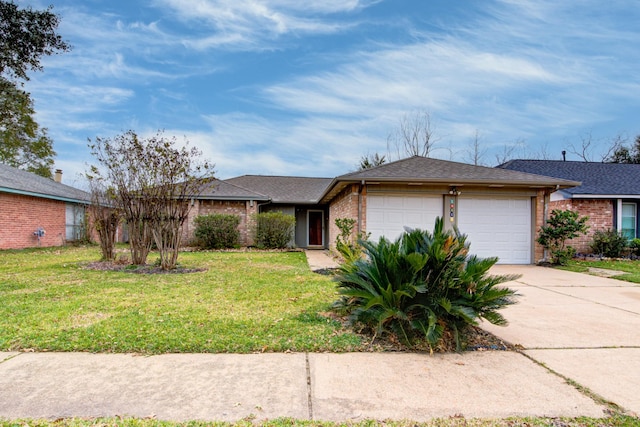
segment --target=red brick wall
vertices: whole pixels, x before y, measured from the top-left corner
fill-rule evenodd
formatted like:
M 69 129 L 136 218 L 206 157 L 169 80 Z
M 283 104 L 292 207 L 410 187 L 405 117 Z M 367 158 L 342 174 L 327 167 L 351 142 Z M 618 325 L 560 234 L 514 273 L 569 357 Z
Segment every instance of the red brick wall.
M 18 249 L 41 246 L 46 247 L 63 245 L 65 241 L 65 202 L 27 196 L 4 193 L 0 193 L 0 249 Z M 46 232 L 45 236 L 41 237 L 40 244 L 33 233 L 40 227 L 44 228 Z
M 549 215 L 553 209 L 566 210 L 570 210 L 578 212 L 580 216 L 589 216 L 587 223 L 589 229 L 586 235 L 583 235 L 569 241 L 567 243 L 575 248 L 578 253 L 590 253 L 592 252 L 589 246 L 592 241 L 594 233 L 599 230 L 613 229 L 614 225 L 613 221 L 614 209 L 613 201 L 606 199 L 599 199 L 583 200 L 570 199 L 566 200 L 556 201 L 550 203 Z
M 544 248 L 538 243 L 536 241 L 540 229 L 545 224 L 548 212 L 545 212 L 545 204 L 548 208 L 549 198 L 549 192 L 544 190 L 538 190 L 536 196 L 533 200 L 534 206 L 534 216 L 533 220 L 535 232 L 533 238 L 534 263 L 544 260 Z
M 365 221 L 365 216 L 366 208 L 365 201 L 366 197 L 362 197 L 361 218 L 362 222 L 360 229 L 358 223 L 359 185 L 353 184 L 348 186 L 332 200 L 329 209 L 329 236 L 328 240 L 330 248 L 334 248 L 336 239 L 341 232 L 335 224 L 336 218 L 352 218 L 357 221 L 352 232 L 354 239 L 359 229 L 364 231 L 366 226 Z M 363 196 L 366 195 L 366 191 L 363 191 Z
M 193 242 L 195 229 L 194 222 L 195 217 L 200 215 L 217 214 L 228 214 L 240 216 L 239 232 L 240 230 L 240 244 L 243 246 L 249 246 L 253 245 L 251 231 L 254 221 L 253 216 L 257 211 L 257 201 L 251 207 L 249 201 L 231 201 L 209 200 L 200 200 L 195 202 L 189 214 L 189 218 L 183 227 L 183 243 L 186 244 Z

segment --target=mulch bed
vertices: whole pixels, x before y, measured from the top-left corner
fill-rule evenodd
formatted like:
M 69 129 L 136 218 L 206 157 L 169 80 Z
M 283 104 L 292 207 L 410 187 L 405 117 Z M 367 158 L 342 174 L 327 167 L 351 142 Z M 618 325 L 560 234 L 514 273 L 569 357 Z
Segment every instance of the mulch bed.
M 452 332 L 445 332 L 442 340 L 438 346 L 430 348 L 426 341 L 418 342 L 411 348 L 402 343 L 395 335 L 387 333 L 380 335 L 375 335 L 373 331 L 365 328 L 359 329 L 349 324 L 346 316 L 341 316 L 334 312 L 324 312 L 319 314 L 341 323 L 345 329 L 348 329 L 362 337 L 364 341 L 371 342 L 366 350 L 374 352 L 418 352 L 451 353 L 456 351 L 456 345 Z M 462 351 L 513 351 L 522 350 L 521 346 L 511 344 L 488 332 L 477 326 L 469 325 L 461 333 Z

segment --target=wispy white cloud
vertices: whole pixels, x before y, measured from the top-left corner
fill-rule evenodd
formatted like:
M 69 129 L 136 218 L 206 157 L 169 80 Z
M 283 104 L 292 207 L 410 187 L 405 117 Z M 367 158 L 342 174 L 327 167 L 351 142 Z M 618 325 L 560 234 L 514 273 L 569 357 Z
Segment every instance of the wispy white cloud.
M 291 0 L 155 0 L 134 16 L 90 10 L 89 6 L 61 6 L 64 36 L 77 46 L 73 52 L 46 60 L 47 78 L 32 82 L 40 116 L 60 141 L 72 143 L 73 138 L 113 134 L 130 128 L 145 129 L 164 126 L 169 134 L 184 135 L 210 156 L 222 177 L 245 173 L 336 175 L 352 169 L 362 154 L 386 151 L 386 136 L 396 128 L 403 114 L 418 110 L 430 111 L 440 140 L 436 156 L 459 159 L 478 130 L 491 158 L 507 144 L 530 143 L 532 152 L 541 144 L 557 145 L 591 129 L 604 136 L 615 125 L 615 132 L 640 133 L 640 127 L 626 129 L 615 119 L 638 109 L 640 53 L 638 49 L 640 10 L 629 0 L 603 6 L 594 0 L 581 0 L 576 3 L 545 0 L 494 0 L 441 17 L 402 11 L 393 22 L 372 12 L 393 5 L 389 2 L 346 0 L 303 2 Z M 276 64 L 267 60 L 271 54 L 288 63 Z M 307 42 L 309 49 L 295 49 L 295 57 L 284 55 Z
M 377 2 L 356 0 L 346 1 L 304 2 L 285 0 L 262 1 L 250 0 L 201 0 L 193 2 L 186 2 L 179 0 L 157 0 L 157 5 L 171 8 L 179 18 L 192 25 L 197 24 L 200 32 L 206 34 L 199 37 L 185 37 L 182 42 L 187 46 L 198 49 L 218 48 L 223 47 L 231 49 L 276 49 L 280 47 L 272 42 L 277 39 L 282 44 L 282 37 L 291 34 L 295 36 L 306 35 L 329 34 L 339 32 L 353 27 L 355 23 L 331 18 L 337 14 L 352 12 L 367 7 Z
M 536 144 L 549 142 L 536 139 L 542 130 L 552 138 L 567 138 L 566 130 L 593 126 L 611 119 L 610 104 L 636 97 L 639 79 L 628 67 L 640 64 L 637 50 L 632 56 L 626 56 L 632 35 L 639 36 L 638 30 L 620 29 L 614 22 L 598 21 L 597 15 L 576 16 L 572 7 L 552 2 L 519 2 L 504 1 L 490 8 L 490 14 L 442 34 L 422 33 L 418 41 L 408 45 L 390 45 L 373 48 L 366 52 L 352 52 L 332 70 L 303 77 L 266 88 L 265 95 L 278 106 L 312 115 L 345 116 L 356 118 L 400 117 L 404 112 L 419 109 L 429 111 L 438 120 L 444 141 L 453 141 L 453 151 L 460 151 L 460 144 L 468 144 L 469 129 L 481 129 L 487 136 L 487 144 L 496 146 L 524 139 Z M 620 70 L 611 65 L 617 62 L 625 62 Z M 593 11 L 600 8 L 590 1 Z

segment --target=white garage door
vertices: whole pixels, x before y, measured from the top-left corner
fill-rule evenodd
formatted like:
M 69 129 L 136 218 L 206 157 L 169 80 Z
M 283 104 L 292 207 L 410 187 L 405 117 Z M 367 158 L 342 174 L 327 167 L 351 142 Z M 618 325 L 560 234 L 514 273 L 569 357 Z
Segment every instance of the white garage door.
M 367 232 L 371 233 L 370 237 L 373 241 L 377 241 L 381 235 L 392 241 L 401 235 L 405 227 L 425 229 L 432 231 L 434 226 L 435 218 L 443 215 L 443 196 L 430 196 L 368 195 L 366 208 L 367 222 L 366 226 Z
M 499 257 L 499 264 L 531 264 L 531 198 L 471 198 L 460 196 L 458 202 L 458 227 L 461 232 L 468 235 L 468 240 L 471 244 L 470 252 L 481 257 Z

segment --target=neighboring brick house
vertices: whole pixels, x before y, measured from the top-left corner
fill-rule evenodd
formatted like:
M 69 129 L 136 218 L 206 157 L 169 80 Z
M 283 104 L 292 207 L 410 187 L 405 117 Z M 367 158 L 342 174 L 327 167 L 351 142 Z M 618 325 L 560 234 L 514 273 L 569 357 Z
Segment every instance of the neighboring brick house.
M 85 212 L 91 196 L 86 192 L 40 176 L 2 164 L 0 164 L 0 249 L 18 249 L 41 246 L 45 247 L 62 245 L 69 241 L 76 240 L 84 236 Z M 61 172 L 57 170 L 56 178 L 61 180 Z
M 368 233 L 373 240 L 383 236 L 393 240 L 401 234 L 405 226 L 431 230 L 436 217 L 444 217 L 448 228 L 455 226 L 470 237 L 471 252 L 484 257 L 498 256 L 501 263 L 530 264 L 543 258 L 543 249 L 535 242 L 536 230 L 545 222 L 551 193 L 556 189 L 577 186 L 579 182 L 501 169 L 484 167 L 416 156 L 362 171 L 355 172 L 334 178 L 316 178 L 246 175 L 222 181 L 217 190 L 213 189 L 194 202 L 194 215 L 201 213 L 206 203 L 211 203 L 211 211 L 226 211 L 245 215 L 244 224 L 251 213 L 278 210 L 295 216 L 296 222 L 294 241 L 296 246 L 306 248 L 332 248 L 339 231 L 335 225 L 336 218 L 353 218 L 356 222 L 354 233 Z M 245 225 L 241 230 L 245 242 L 250 242 Z
M 498 167 L 511 170 L 532 173 L 577 181 L 581 181 L 581 185 L 571 188 L 560 189 L 551 195 L 550 209 L 572 210 L 589 217 L 588 224 L 590 228 L 586 235 L 573 239 L 570 243 L 579 252 L 591 252 L 589 246 L 596 230 L 618 230 L 629 238 L 640 237 L 640 224 L 638 216 L 638 205 L 640 201 L 640 165 L 634 164 L 601 163 L 591 162 L 539 160 L 512 160 Z

